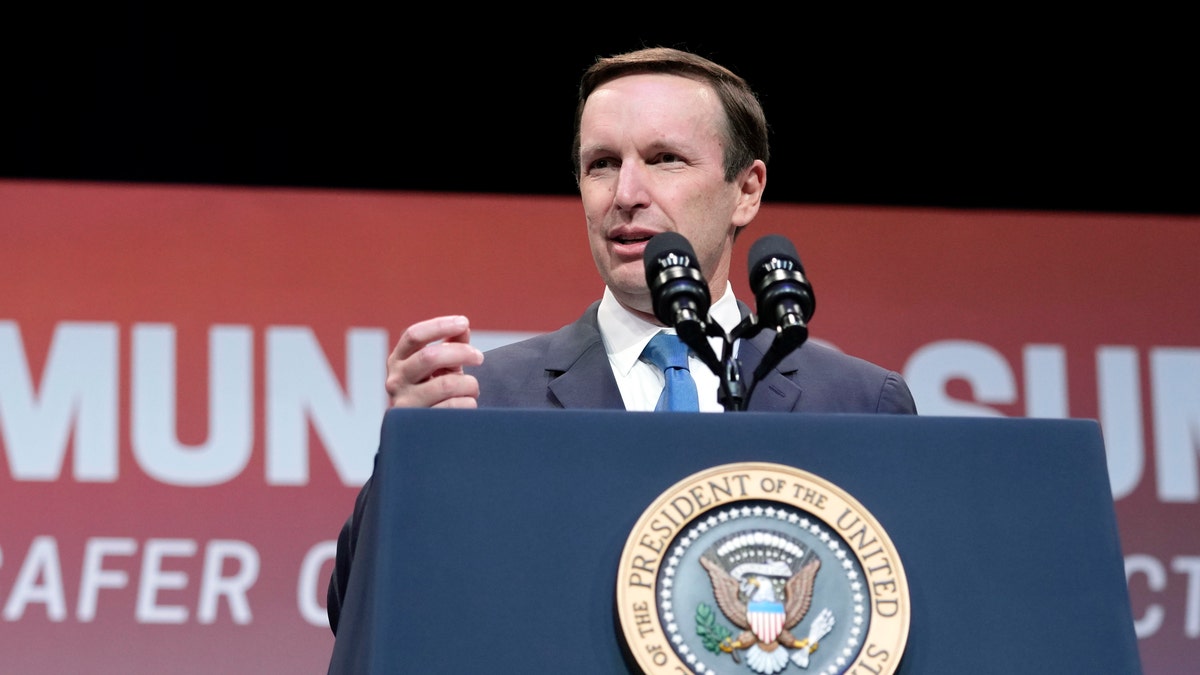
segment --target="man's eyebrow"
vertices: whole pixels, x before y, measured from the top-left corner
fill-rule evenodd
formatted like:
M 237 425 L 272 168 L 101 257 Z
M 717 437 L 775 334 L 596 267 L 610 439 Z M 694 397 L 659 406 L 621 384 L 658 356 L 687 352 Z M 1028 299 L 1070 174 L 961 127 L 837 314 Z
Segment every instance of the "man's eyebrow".
M 589 154 L 590 153 L 603 152 L 607 151 L 607 145 L 603 144 L 591 144 L 593 145 L 581 146 L 579 151 L 581 155 Z
M 642 148 L 642 150 L 656 151 L 671 150 L 681 150 L 686 149 L 692 144 L 686 137 L 676 136 L 669 137 L 663 136 L 659 136 L 653 141 Z M 580 147 L 580 155 L 598 152 L 617 152 L 607 143 L 596 143 L 589 145 Z

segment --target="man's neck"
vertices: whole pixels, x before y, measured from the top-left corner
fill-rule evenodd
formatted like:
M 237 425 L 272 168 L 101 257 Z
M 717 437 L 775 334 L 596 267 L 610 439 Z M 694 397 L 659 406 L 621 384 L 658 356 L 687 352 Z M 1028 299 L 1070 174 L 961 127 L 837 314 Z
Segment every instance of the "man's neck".
M 608 289 L 606 289 L 606 295 L 609 301 L 613 302 L 629 314 L 647 323 L 662 327 L 667 327 L 660 319 L 651 312 L 634 307 L 624 302 Z M 712 317 L 727 331 L 731 330 L 740 319 L 740 313 L 736 309 L 732 311 L 726 309 L 723 316 Z M 712 304 L 716 307 L 728 305 L 736 308 L 732 287 L 727 282 L 720 295 L 715 297 Z M 734 324 L 725 325 L 732 319 Z M 726 295 L 731 302 L 726 303 Z

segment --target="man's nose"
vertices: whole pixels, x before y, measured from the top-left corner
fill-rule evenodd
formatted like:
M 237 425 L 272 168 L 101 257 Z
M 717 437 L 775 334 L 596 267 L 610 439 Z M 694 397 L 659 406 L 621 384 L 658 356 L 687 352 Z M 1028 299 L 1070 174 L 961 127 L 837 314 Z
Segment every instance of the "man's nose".
M 640 162 L 632 162 L 626 161 L 621 164 L 618 175 L 615 198 L 617 207 L 624 210 L 628 210 L 647 206 L 650 202 L 650 196 L 648 178 L 645 165 Z

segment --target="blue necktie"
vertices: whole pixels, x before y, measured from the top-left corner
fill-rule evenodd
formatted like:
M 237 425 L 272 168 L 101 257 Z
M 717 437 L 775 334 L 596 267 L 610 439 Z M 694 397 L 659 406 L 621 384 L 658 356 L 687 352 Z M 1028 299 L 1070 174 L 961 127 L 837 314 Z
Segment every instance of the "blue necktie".
M 665 380 L 665 386 L 655 410 L 680 411 L 699 411 L 698 392 L 688 366 L 688 347 L 675 335 L 664 333 L 657 333 L 649 342 L 643 352 L 643 356 L 663 372 Z

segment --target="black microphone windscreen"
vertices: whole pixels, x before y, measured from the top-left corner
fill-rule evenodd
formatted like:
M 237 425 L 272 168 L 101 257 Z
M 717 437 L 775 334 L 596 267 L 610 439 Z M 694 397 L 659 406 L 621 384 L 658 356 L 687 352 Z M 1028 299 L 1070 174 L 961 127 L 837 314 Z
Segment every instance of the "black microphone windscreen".
M 683 320 L 702 322 L 706 320 L 711 300 L 707 285 L 700 270 L 693 247 L 683 235 L 675 232 L 663 232 L 654 236 L 648 241 L 643 253 L 646 281 L 650 293 L 655 316 L 667 326 L 676 326 Z
M 797 314 L 802 315 L 802 321 L 807 322 L 816 307 L 811 286 L 805 278 L 804 269 L 794 246 L 787 238 L 780 235 L 766 235 L 752 245 L 748 256 L 749 280 L 757 302 L 759 316 L 773 325 L 780 326 L 797 322 Z
M 751 286 L 757 288 L 765 275 L 772 271 L 773 267 L 770 262 L 772 259 L 789 258 L 794 264 L 795 271 L 803 274 L 804 270 L 795 247 L 790 240 L 781 235 L 774 234 L 764 236 L 756 241 L 751 247 L 748 254 L 748 265 Z
M 682 234 L 667 231 L 655 235 L 647 242 L 643 256 L 648 275 L 661 271 L 661 267 L 667 263 L 659 262 L 672 252 L 679 256 L 686 258 L 687 262 L 680 262 L 673 259 L 669 264 L 676 265 L 681 264 L 698 269 L 695 252 L 689 241 Z

